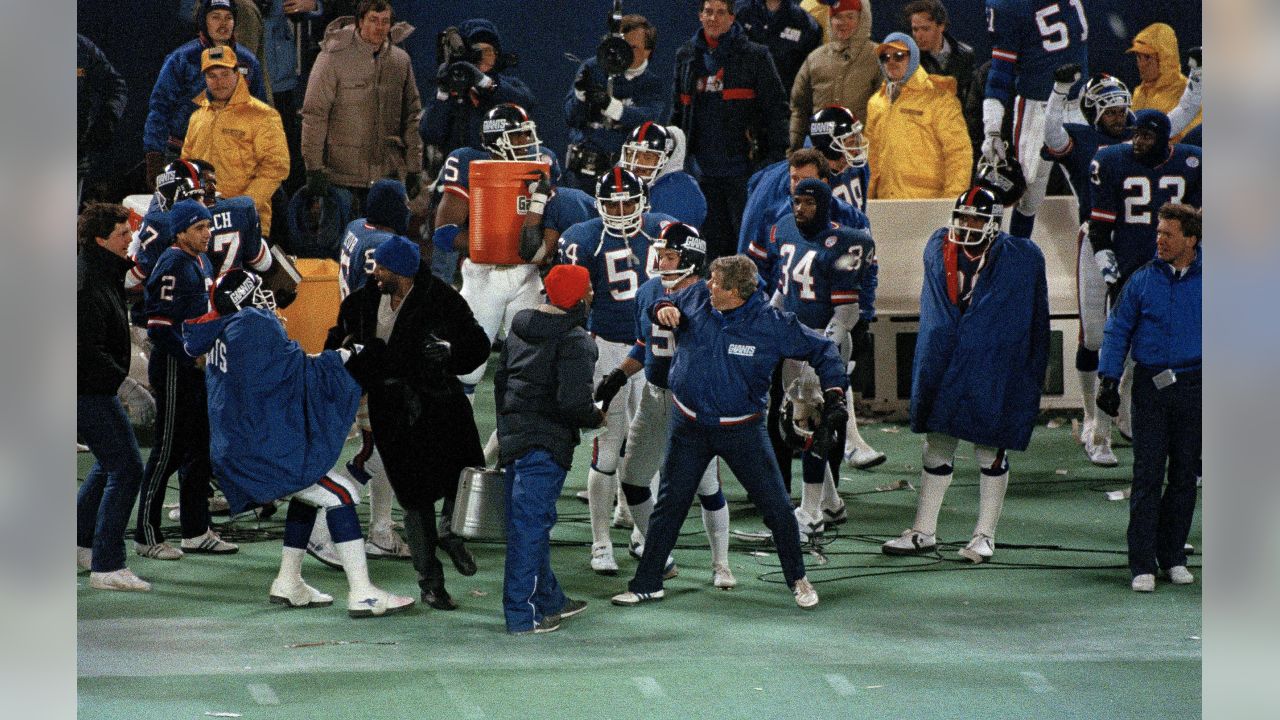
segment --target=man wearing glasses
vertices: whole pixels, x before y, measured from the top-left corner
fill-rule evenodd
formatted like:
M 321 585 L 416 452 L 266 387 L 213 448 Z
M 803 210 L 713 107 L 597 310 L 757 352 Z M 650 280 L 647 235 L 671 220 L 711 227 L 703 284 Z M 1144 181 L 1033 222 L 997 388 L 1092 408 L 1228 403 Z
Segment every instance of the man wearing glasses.
M 910 36 L 893 32 L 876 48 L 885 83 L 868 103 L 866 136 L 870 146 L 869 161 L 871 172 L 868 194 L 870 198 L 915 199 L 951 197 L 967 190 L 972 168 L 972 152 L 960 104 L 955 94 L 955 78 L 929 75 L 920 65 L 918 48 Z

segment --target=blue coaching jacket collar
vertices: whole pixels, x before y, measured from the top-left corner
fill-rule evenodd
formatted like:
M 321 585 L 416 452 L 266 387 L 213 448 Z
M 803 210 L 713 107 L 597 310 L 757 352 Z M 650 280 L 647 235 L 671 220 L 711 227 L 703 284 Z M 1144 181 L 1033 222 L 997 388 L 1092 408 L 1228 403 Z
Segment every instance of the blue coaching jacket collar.
M 1180 278 L 1177 277 L 1176 271 L 1171 264 L 1161 259 L 1157 256 L 1151 263 L 1168 277 L 1175 280 L 1183 280 L 1192 278 L 1201 274 L 1202 270 L 1202 239 L 1197 245 L 1195 249 L 1196 253 L 1194 259 L 1187 269 L 1185 274 Z
M 758 313 L 761 306 L 768 302 L 762 290 L 757 290 L 747 299 L 744 304 L 725 312 L 718 310 L 713 307 L 711 309 L 712 316 L 716 318 L 723 327 L 740 322 L 742 319 L 754 317 Z

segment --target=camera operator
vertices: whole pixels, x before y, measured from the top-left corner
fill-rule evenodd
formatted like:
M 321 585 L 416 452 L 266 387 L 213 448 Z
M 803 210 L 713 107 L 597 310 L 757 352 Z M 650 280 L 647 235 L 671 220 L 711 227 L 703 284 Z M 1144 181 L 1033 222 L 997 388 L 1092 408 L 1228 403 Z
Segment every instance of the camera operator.
M 569 143 L 566 155 L 566 183 L 581 188 L 593 189 L 596 176 L 618 162 L 621 147 L 634 128 L 647 121 L 658 122 L 663 113 L 669 88 L 664 80 L 646 71 L 656 43 L 656 28 L 643 16 L 633 14 L 620 17 L 617 33 L 607 39 L 597 57 L 584 61 L 579 68 L 572 88 L 565 100 L 564 109 L 569 131 Z M 617 39 L 629 46 L 629 59 Z M 606 64 L 614 67 L 602 67 L 600 56 L 605 56 Z
M 420 131 L 425 144 L 437 148 L 441 159 L 459 147 L 481 147 L 480 127 L 485 114 L 495 106 L 505 103 L 515 103 L 529 111 L 538 103 L 526 83 L 504 71 L 516 64 L 515 55 L 502 52 L 501 39 L 495 25 L 487 19 L 472 18 L 442 32 L 438 40 L 437 90 L 434 98 L 429 101 L 421 119 Z

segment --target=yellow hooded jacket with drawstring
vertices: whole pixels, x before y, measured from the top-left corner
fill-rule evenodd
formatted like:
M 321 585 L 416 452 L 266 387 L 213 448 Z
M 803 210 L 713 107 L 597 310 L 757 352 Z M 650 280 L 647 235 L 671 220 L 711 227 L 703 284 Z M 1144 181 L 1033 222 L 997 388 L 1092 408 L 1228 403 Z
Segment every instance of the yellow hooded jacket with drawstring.
M 1153 54 L 1157 56 L 1160 75 L 1157 81 L 1140 83 L 1134 90 L 1132 96 L 1132 110 L 1157 109 L 1167 114 L 1176 107 L 1186 87 L 1187 77 L 1180 72 L 1181 64 L 1176 33 L 1172 27 L 1164 23 L 1154 23 L 1144 29 L 1135 36 L 1132 46 L 1125 52 L 1134 53 Z M 1187 133 L 1202 122 L 1202 110 L 1180 135 L 1174 137 L 1171 142 L 1177 142 Z
M 918 68 L 903 84 L 896 100 L 889 102 L 886 83 L 870 100 L 867 109 L 866 137 L 869 143 L 870 180 L 868 190 L 868 198 L 893 199 L 953 198 L 968 189 L 972 168 L 972 149 L 960 104 L 955 94 L 955 79 L 947 76 L 931 76 L 922 68 Z

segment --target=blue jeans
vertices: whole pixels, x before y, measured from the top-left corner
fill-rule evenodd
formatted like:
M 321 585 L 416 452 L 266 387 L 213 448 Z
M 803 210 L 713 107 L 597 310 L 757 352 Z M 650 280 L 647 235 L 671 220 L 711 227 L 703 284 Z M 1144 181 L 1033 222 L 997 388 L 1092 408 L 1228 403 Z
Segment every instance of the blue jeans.
M 111 572 L 125 567 L 124 533 L 134 504 L 138 497 L 143 467 L 138 445 L 127 416 L 116 395 L 78 395 L 77 400 L 77 433 L 94 454 L 95 463 L 77 493 L 77 546 L 93 548 L 92 570 L 96 572 Z
M 1191 527 L 1197 496 L 1195 482 L 1201 451 L 1201 400 L 1202 384 L 1199 372 L 1179 374 L 1177 381 L 1163 390 L 1157 390 L 1152 379 L 1155 373 L 1139 365 L 1135 368 L 1132 393 L 1132 422 L 1134 461 L 1127 540 L 1131 575 L 1154 574 L 1158 567 L 1165 570 L 1188 562 L 1184 546 Z
M 508 536 L 504 572 L 503 603 L 507 629 L 511 632 L 529 631 L 546 616 L 559 613 L 567 600 L 550 566 L 550 532 L 557 519 L 556 502 L 565 481 L 567 470 L 555 463 L 548 451 L 536 448 L 505 467 L 505 486 Z
M 765 423 L 760 420 L 733 426 L 706 426 L 690 421 L 677 411 L 671 413 L 670 430 L 666 455 L 661 473 L 658 496 L 651 518 L 643 556 L 629 587 L 632 592 L 649 593 L 662 589 L 662 575 L 666 559 L 673 549 L 705 468 L 715 456 L 721 457 L 748 493 L 749 498 L 761 510 L 765 524 L 772 532 L 787 585 L 791 588 L 805 573 L 796 520 L 766 433 Z

